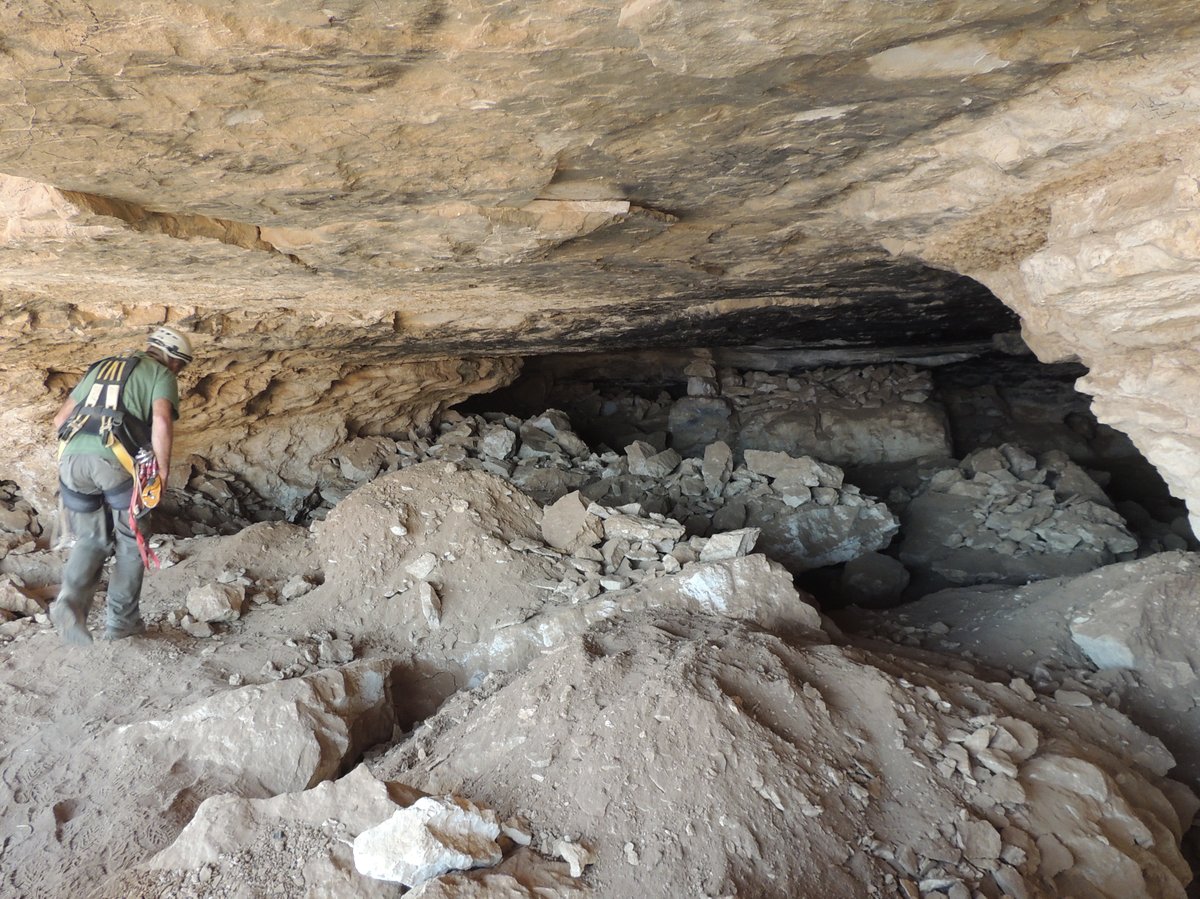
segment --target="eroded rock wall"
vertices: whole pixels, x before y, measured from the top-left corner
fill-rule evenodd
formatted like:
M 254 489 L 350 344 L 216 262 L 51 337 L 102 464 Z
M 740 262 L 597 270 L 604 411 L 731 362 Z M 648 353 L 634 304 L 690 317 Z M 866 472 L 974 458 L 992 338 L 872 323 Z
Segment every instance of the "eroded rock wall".
M 855 345 L 987 336 L 1002 322 L 965 283 L 921 265 L 975 277 L 1021 315 L 1026 336 L 1044 359 L 1080 358 L 1099 418 L 1129 433 L 1178 494 L 1200 509 L 1200 431 L 1194 412 L 1197 170 L 1194 6 L 1181 0 L 1150 4 L 949 2 L 759 3 L 371 3 L 343 0 L 320 10 L 289 0 L 267 6 L 66 1 L 13 4 L 0 11 L 0 301 L 1 397 L 13 427 L 0 449 L 23 480 L 46 471 L 41 432 L 69 375 L 97 348 L 118 345 L 154 322 L 175 321 L 197 332 L 204 366 L 228 373 L 227 352 L 258 373 L 233 393 L 261 395 L 278 369 L 316 368 L 287 389 L 286 407 L 319 413 L 334 381 L 419 354 L 459 359 L 547 349 L 747 341 L 758 335 Z M 217 404 L 199 411 L 206 442 L 243 440 L 262 412 L 233 397 L 238 423 L 209 428 Z M 363 395 L 429 409 L 441 397 L 368 387 Z M 318 344 L 314 357 L 277 355 Z
M 906 151 L 916 168 L 859 190 L 847 200 L 847 209 L 874 228 L 885 224 L 892 233 L 885 244 L 895 251 L 966 273 L 984 283 L 1021 315 L 1025 338 L 1044 362 L 1077 358 L 1090 369 L 1078 386 L 1092 397 L 1096 417 L 1126 433 L 1161 472 L 1175 494 L 1188 500 L 1195 523 L 1200 492 L 1200 430 L 1196 422 L 1197 275 L 1200 259 L 1197 212 L 1200 207 L 1200 154 L 1194 149 L 1200 94 L 1194 87 L 1198 44 L 1194 43 L 1139 58 L 1091 63 L 1068 69 L 1034 94 L 1004 103 L 979 120 L 952 122 Z

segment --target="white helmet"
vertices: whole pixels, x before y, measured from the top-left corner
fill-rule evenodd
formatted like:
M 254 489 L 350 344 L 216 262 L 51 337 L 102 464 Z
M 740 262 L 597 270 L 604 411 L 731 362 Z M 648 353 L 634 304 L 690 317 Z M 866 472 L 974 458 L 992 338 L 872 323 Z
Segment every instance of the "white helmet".
M 177 360 L 188 365 L 193 359 L 193 353 L 191 344 L 187 336 L 182 333 L 167 327 L 158 327 L 150 335 L 148 339 L 148 346 L 164 353 L 167 358 Z

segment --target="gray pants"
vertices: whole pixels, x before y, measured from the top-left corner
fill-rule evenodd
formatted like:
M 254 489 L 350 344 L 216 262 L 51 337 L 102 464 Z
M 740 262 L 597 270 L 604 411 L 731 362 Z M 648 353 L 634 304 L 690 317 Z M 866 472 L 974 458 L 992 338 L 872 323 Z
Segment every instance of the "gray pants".
M 58 601 L 75 615 L 81 623 L 85 622 L 106 560 L 113 551 L 115 538 L 115 562 L 109 578 L 107 597 L 107 630 L 115 635 L 127 635 L 144 629 L 138 606 L 144 571 L 135 536 L 129 525 L 129 504 L 133 483 L 128 473 L 115 461 L 95 455 L 70 455 L 60 459 L 59 471 L 70 528 L 76 539 L 64 569 Z M 71 506 L 95 505 L 94 511 L 74 511 Z M 82 502 L 70 493 L 89 498 L 91 502 Z

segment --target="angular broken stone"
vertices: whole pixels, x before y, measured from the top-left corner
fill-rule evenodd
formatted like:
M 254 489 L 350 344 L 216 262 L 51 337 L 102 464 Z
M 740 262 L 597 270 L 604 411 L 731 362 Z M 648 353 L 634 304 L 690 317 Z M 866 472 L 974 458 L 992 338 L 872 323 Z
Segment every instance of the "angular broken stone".
M 743 528 L 739 530 L 716 534 L 709 538 L 700 552 L 699 561 L 704 562 L 727 560 L 747 555 L 752 551 L 760 533 L 759 528 Z
M 321 639 L 317 649 L 319 661 L 325 665 L 337 665 L 351 663 L 354 659 L 354 648 L 350 641 L 342 639 Z
M 438 563 L 437 557 L 432 552 L 426 552 L 405 566 L 405 571 L 413 577 L 419 580 L 423 580 L 429 578 L 433 573 Z
M 457 797 L 423 797 L 407 808 L 396 811 L 389 819 L 360 833 L 353 841 L 354 866 L 363 876 L 414 886 L 446 872 L 495 865 L 502 860 L 502 852 L 497 840 L 501 832 L 498 817 L 494 811 Z
M 583 500 L 579 492 L 575 491 L 564 496 L 545 509 L 541 524 L 542 535 L 547 544 L 562 551 L 573 553 L 585 546 L 594 546 L 601 542 L 604 532 L 602 519 L 588 513 L 588 505 Z
M 554 437 L 558 444 L 567 455 L 577 459 L 581 457 L 587 457 L 591 453 L 590 449 L 585 441 L 573 432 L 569 430 L 562 430 Z
M 727 443 L 718 441 L 708 445 L 705 449 L 701 471 L 705 486 L 709 492 L 715 495 L 720 493 L 723 486 L 728 482 L 732 469 L 732 451 Z
M 556 409 L 547 409 L 542 413 L 529 419 L 527 423 L 554 437 L 558 437 L 561 432 L 571 432 L 571 422 L 566 413 Z
M 964 855 L 972 864 L 988 869 L 994 868 L 1002 848 L 1002 841 L 999 833 L 988 821 L 968 819 L 957 824 L 959 843 Z
M 0 578 L 0 609 L 24 616 L 33 616 L 43 612 L 45 608 L 42 602 L 36 598 L 28 595 L 22 591 L 12 576 L 6 575 Z
M 586 867 L 593 864 L 598 860 L 594 852 L 581 843 L 564 839 L 560 839 L 553 844 L 553 852 L 569 864 L 571 877 L 581 877 Z
M 649 445 L 639 441 L 627 448 L 629 468 L 630 473 L 634 475 L 658 478 L 664 478 L 670 475 L 679 465 L 682 457 L 674 449 L 669 449 L 659 452 L 647 453 Z M 628 452 L 632 447 L 635 452 Z
M 677 522 L 669 521 L 657 522 L 633 515 L 619 514 L 609 516 L 603 523 L 603 531 L 606 538 L 633 541 L 649 541 L 657 543 L 680 540 L 686 535 L 685 528 Z
M 520 446 L 517 452 L 517 458 L 525 460 L 532 459 L 540 459 L 554 455 L 561 452 L 555 439 L 544 431 L 530 425 L 523 425 L 520 432 Z
M 185 616 L 180 626 L 187 633 L 191 636 L 198 639 L 205 639 L 213 636 L 214 630 L 212 626 L 208 622 L 202 621 L 196 621 L 189 616 Z
M 202 622 L 226 622 L 235 620 L 241 617 L 245 601 L 245 588 L 239 584 L 204 584 L 191 590 L 187 595 L 185 602 L 189 612 L 195 620 Z
M 844 475 L 841 469 L 806 456 L 792 457 L 786 453 L 747 449 L 744 454 L 746 467 L 754 473 L 782 481 L 787 485 L 797 484 L 809 487 L 824 487 L 837 488 L 842 486 Z
M 427 581 L 421 581 L 418 585 L 418 595 L 422 613 L 430 628 L 439 628 L 441 623 L 441 600 L 433 586 Z
M 294 575 L 286 581 L 284 585 L 280 590 L 280 597 L 285 600 L 291 600 L 299 597 L 313 590 L 314 584 L 304 576 L 298 575 Z
M 832 506 L 837 504 L 839 496 L 836 489 L 828 487 L 816 487 L 811 489 L 811 496 L 813 501 L 822 506 Z

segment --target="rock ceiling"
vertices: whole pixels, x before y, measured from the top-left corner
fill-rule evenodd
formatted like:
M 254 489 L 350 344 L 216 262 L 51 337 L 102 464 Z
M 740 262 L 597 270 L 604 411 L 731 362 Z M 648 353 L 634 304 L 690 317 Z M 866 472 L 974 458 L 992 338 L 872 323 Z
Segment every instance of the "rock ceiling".
M 25 0 L 0 5 L 0 384 L 9 430 L 0 443 L 5 469 L 31 480 L 48 467 L 47 420 L 72 378 L 96 354 L 122 346 L 153 322 L 175 322 L 199 335 L 184 447 L 205 452 L 255 439 L 282 453 L 308 420 L 335 418 L 349 430 L 377 430 L 513 377 L 516 354 L 554 349 L 748 342 L 774 336 L 795 342 L 935 344 L 983 338 L 1012 324 L 981 283 L 1018 315 L 1027 339 L 1043 359 L 1080 358 L 1098 416 L 1129 433 L 1193 510 L 1200 510 L 1200 376 L 1195 353 L 1198 245 L 1200 30 L 1193 2 L 1041 2 L 965 0 L 519 2 L 227 0 Z

